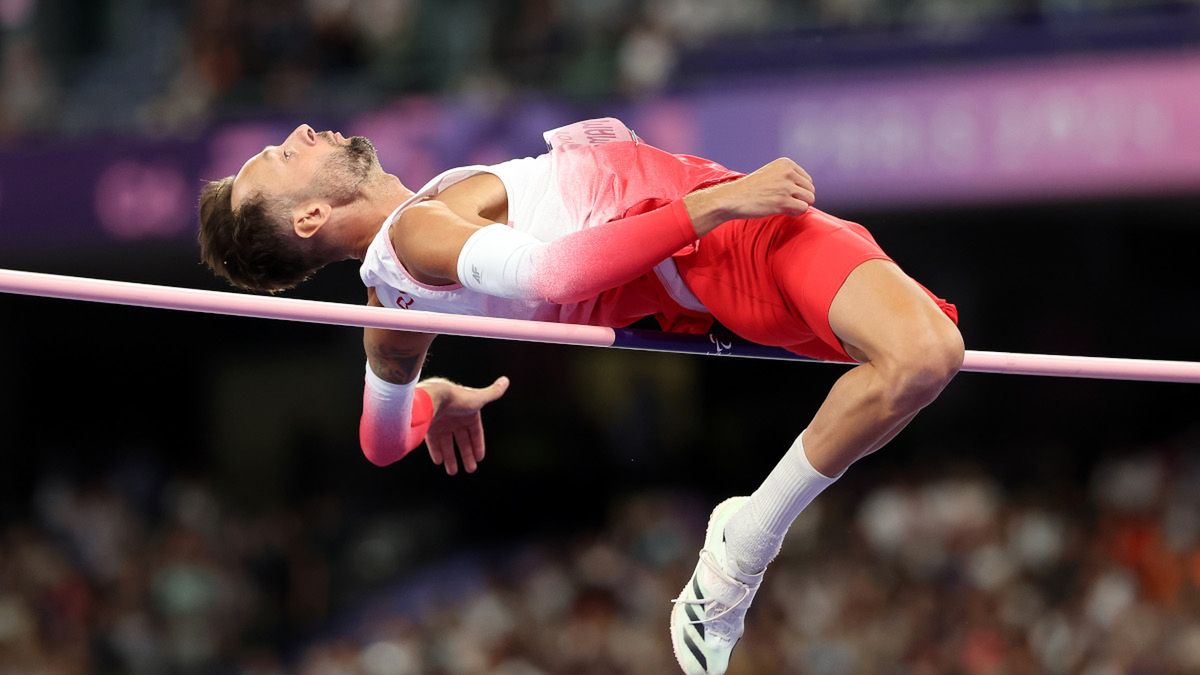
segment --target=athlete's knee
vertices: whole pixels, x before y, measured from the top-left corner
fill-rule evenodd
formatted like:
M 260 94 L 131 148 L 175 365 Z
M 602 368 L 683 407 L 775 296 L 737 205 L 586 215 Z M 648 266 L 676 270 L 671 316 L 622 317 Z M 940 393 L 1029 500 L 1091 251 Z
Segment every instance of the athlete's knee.
M 906 335 L 904 343 L 895 347 L 887 357 L 876 363 L 885 379 L 885 393 L 888 403 L 888 408 L 898 416 L 910 414 L 924 407 L 933 401 L 960 370 L 964 356 L 964 347 L 961 335 L 952 322 L 946 321 L 917 329 Z

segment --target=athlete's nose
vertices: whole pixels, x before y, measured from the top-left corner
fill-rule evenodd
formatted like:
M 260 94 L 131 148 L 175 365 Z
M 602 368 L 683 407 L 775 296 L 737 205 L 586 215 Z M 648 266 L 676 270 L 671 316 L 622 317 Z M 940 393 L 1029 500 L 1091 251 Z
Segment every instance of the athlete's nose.
M 313 128 L 307 124 L 302 124 L 292 132 L 291 137 L 295 138 L 300 141 L 311 145 L 316 143 L 316 134 Z

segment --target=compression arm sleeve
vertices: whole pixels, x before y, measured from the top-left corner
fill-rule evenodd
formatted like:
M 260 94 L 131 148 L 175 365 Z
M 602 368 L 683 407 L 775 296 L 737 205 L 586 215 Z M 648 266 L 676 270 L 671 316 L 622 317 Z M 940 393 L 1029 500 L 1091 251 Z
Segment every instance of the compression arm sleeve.
M 522 300 L 545 300 L 558 304 L 577 302 L 637 278 L 697 238 L 683 199 L 677 200 L 655 210 L 591 227 L 545 242 L 501 224 L 494 224 L 480 229 L 470 236 L 461 250 L 457 263 L 458 279 L 464 287 L 491 295 Z
M 430 395 L 423 389 L 415 386 L 420 374 L 410 384 L 394 384 L 376 376 L 368 364 L 366 371 L 362 416 L 360 422 L 360 443 L 366 459 L 378 466 L 385 466 L 398 460 L 421 444 L 432 420 L 433 407 Z

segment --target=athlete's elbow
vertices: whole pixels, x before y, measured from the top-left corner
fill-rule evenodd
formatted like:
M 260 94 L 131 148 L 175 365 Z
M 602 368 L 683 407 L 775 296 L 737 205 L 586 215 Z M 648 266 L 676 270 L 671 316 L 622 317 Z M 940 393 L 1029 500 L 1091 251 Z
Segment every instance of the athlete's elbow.
M 399 451 L 389 448 L 380 448 L 375 446 L 364 444 L 362 447 L 363 454 L 369 462 L 378 467 L 385 467 L 398 461 L 406 455 L 408 451 Z
M 399 461 L 409 452 L 404 444 L 391 443 L 374 435 L 367 424 L 363 424 L 360 428 L 360 444 L 363 454 L 369 462 L 378 467 L 384 467 Z
M 397 461 L 399 457 L 393 456 L 391 453 L 381 452 L 370 446 L 364 445 L 362 448 L 363 454 L 370 463 L 378 467 L 385 467 Z

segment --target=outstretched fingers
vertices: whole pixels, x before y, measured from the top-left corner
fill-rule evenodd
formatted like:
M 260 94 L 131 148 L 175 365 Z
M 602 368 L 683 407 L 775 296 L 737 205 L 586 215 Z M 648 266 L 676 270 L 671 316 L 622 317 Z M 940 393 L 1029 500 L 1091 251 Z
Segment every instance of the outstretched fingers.
M 509 381 L 507 377 L 500 377 L 488 386 L 481 388 L 471 388 L 446 381 L 433 379 L 424 382 L 434 392 L 436 413 L 426 438 L 430 457 L 435 465 L 442 465 L 448 475 L 457 475 L 460 464 L 467 473 L 474 473 L 485 456 L 484 435 L 480 411 L 485 406 L 503 396 L 508 389 Z
M 452 476 L 457 474 L 458 470 L 458 460 L 454 450 L 454 438 L 452 434 L 448 433 L 444 433 L 434 436 L 427 437 L 427 443 L 431 449 L 431 455 L 436 451 L 447 474 Z M 435 458 L 435 464 L 440 462 Z
M 431 460 L 436 465 L 444 465 L 447 475 L 456 475 L 461 461 L 462 468 L 468 473 L 474 473 L 485 456 L 485 449 L 482 422 L 477 417 L 472 424 L 466 425 L 447 433 L 427 436 L 426 442 Z
M 456 430 L 454 433 L 454 440 L 457 446 L 463 467 L 467 473 L 474 473 L 477 467 L 473 446 L 468 430 L 464 427 Z
M 485 456 L 485 449 L 484 432 L 482 422 L 482 417 L 476 417 L 473 424 L 468 429 L 472 443 L 476 462 L 481 462 Z
M 425 442 L 430 457 L 434 465 L 442 465 L 442 454 L 435 438 L 427 435 Z

